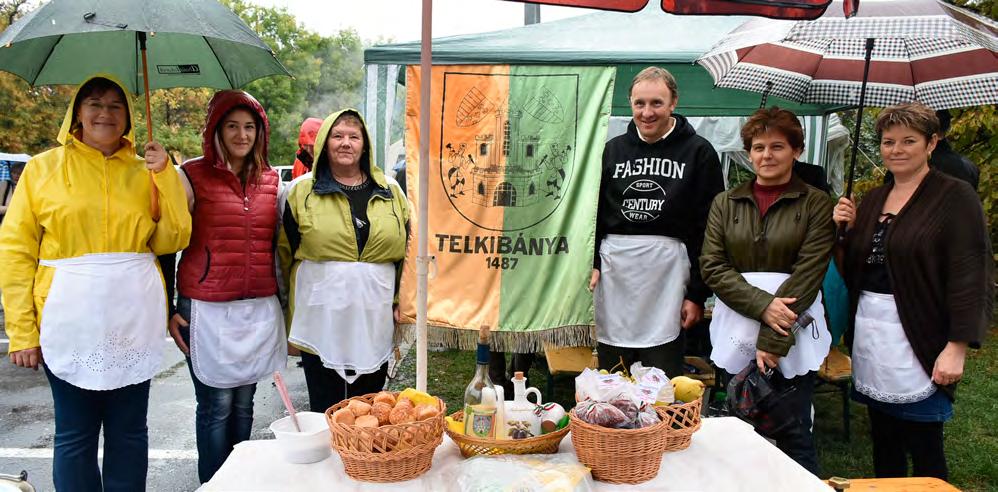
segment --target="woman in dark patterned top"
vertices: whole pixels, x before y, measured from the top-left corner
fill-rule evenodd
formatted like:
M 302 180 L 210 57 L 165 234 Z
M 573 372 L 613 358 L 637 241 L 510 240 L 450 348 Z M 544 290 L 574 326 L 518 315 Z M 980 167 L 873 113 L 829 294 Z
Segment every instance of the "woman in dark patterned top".
M 914 476 L 948 477 L 943 444 L 943 423 L 952 416 L 953 391 L 963 375 L 966 349 L 978 347 L 990 320 L 993 287 L 993 267 L 983 211 L 977 195 L 968 184 L 931 169 L 927 163 L 938 141 L 939 123 L 933 111 L 920 104 L 914 103 L 885 108 L 876 123 L 884 165 L 896 176 L 894 182 L 876 188 L 866 195 L 857 210 L 848 198 L 841 198 L 832 215 L 836 223 L 849 225 L 842 251 L 844 275 L 849 291 L 855 326 L 845 335 L 852 348 L 854 384 L 853 398 L 869 407 L 875 469 L 876 477 L 907 476 L 909 454 L 912 460 Z

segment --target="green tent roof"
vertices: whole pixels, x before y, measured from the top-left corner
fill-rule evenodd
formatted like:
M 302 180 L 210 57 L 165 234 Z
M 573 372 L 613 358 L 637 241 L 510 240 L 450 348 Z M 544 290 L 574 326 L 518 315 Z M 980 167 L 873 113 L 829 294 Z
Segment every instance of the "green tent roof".
M 433 63 L 439 65 L 484 64 L 615 65 L 618 69 L 613 99 L 613 115 L 631 115 L 627 99 L 631 77 L 648 65 L 662 66 L 674 74 L 679 86 L 680 98 L 677 112 L 690 116 L 747 115 L 759 108 L 761 94 L 737 90 L 714 88 L 710 74 L 693 62 L 727 33 L 750 18 L 738 16 L 677 16 L 666 13 L 654 6 L 638 13 L 598 12 L 565 19 L 486 33 L 437 38 L 433 40 Z M 420 62 L 420 42 L 409 42 L 371 47 L 364 52 L 365 63 L 411 65 Z M 822 114 L 837 109 L 829 106 L 803 105 L 772 97 L 766 104 L 784 107 L 802 115 Z M 473 16 L 469 11 L 469 22 L 473 22 Z

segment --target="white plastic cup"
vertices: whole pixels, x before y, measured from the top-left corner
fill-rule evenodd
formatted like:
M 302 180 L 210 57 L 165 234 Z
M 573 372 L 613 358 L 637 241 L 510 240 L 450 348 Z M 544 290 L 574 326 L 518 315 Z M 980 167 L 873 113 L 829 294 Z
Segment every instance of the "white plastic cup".
M 303 464 L 319 462 L 327 458 L 331 454 L 330 431 L 324 414 L 315 412 L 298 412 L 296 416 L 302 432 L 297 431 L 289 416 L 273 422 L 269 427 L 275 436 L 285 460 L 290 463 Z

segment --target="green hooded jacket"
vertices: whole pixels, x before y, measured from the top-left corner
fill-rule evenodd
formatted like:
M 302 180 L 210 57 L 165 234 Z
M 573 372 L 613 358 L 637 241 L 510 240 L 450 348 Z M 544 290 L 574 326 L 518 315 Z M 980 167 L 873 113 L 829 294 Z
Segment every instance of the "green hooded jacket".
M 282 192 L 282 224 L 278 239 L 278 255 L 284 291 L 289 293 L 288 326 L 293 315 L 295 274 L 302 260 L 378 263 L 394 263 L 396 267 L 395 303 L 398 299 L 398 288 L 409 235 L 409 202 L 398 184 L 376 165 L 366 124 L 356 110 L 346 109 L 327 116 L 317 134 L 312 172 L 303 175 L 291 182 Z M 326 141 L 335 120 L 343 113 L 352 113 L 361 120 L 364 144 L 359 166 L 373 181 L 374 189 L 368 204 L 367 214 L 370 224 L 369 236 L 362 253 L 358 253 L 358 244 L 348 199 L 337 181 L 333 177 L 328 165 L 318 165 L 321 155 L 326 152 Z

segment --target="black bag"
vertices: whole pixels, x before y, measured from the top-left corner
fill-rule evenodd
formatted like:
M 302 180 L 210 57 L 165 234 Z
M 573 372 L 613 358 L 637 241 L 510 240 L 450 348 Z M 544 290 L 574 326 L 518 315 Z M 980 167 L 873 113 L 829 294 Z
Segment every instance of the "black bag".
M 727 389 L 727 401 L 731 414 L 736 416 L 749 423 L 761 434 L 767 437 L 776 436 L 796 426 L 798 418 L 791 404 L 798 390 L 797 386 L 780 377 L 777 369 L 772 369 L 766 374 L 760 372 L 754 361 L 730 380 Z

